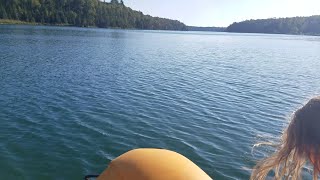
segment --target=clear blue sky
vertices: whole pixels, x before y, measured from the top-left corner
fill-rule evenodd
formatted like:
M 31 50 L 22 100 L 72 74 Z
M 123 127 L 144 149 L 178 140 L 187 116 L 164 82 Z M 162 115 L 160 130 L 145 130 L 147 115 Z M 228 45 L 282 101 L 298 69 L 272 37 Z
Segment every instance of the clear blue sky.
M 145 14 L 179 20 L 188 25 L 203 26 L 227 26 L 232 23 L 248 19 L 253 19 L 277 17 L 309 16 L 310 15 L 320 15 L 320 0 L 124 0 L 125 4 L 133 9 L 142 11 Z

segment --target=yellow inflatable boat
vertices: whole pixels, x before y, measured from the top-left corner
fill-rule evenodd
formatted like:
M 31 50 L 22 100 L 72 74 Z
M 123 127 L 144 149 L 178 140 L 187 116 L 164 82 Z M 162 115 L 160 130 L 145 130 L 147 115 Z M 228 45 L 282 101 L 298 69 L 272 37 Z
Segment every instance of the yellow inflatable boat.
M 110 163 L 108 167 L 101 175 L 97 176 L 97 180 L 212 180 L 206 173 L 191 161 L 185 157 L 175 152 L 167 150 L 157 149 L 137 149 L 128 152 L 122 155 L 115 159 Z M 94 176 L 87 176 L 88 179 Z

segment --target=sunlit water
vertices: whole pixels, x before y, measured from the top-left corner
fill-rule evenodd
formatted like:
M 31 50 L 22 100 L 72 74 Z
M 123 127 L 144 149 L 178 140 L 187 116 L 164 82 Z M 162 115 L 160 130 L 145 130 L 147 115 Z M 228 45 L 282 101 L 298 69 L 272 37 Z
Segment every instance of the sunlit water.
M 187 32 L 146 31 L 91 29 L 65 27 L 11 26 L 1 25 L 0 30 L 0 168 L 1 179 L 80 179 L 87 174 L 99 174 L 111 160 L 130 149 L 147 147 L 164 148 L 176 151 L 188 157 L 215 179 L 248 179 L 251 168 L 262 153 L 252 153 L 252 145 L 263 137 L 275 137 L 279 135 L 291 113 L 305 101 L 320 92 L 320 37 L 302 36 L 242 34 Z

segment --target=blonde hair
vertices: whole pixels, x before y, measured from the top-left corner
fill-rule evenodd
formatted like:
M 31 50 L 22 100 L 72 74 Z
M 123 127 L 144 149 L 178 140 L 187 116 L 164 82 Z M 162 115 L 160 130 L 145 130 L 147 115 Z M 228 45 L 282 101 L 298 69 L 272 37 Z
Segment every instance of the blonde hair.
M 307 161 L 310 161 L 313 166 L 313 179 L 317 180 L 320 168 L 320 96 L 312 99 L 306 103 L 303 107 L 299 109 L 295 112 L 289 125 L 285 130 L 281 138 L 281 142 L 277 146 L 276 152 L 267 158 L 262 160 L 254 168 L 250 180 L 264 180 L 268 175 L 270 171 L 274 170 L 274 178 L 277 180 L 287 179 L 296 180 L 301 179 L 300 175 L 303 167 Z

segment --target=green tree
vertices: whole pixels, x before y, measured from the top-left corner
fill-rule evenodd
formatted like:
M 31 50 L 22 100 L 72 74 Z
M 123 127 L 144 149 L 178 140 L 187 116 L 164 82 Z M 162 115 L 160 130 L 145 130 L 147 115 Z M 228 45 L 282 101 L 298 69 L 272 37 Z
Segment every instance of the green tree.
M 111 0 L 111 4 L 119 4 L 119 1 L 117 0 Z
M 7 15 L 6 11 L 1 5 L 0 7 L 0 18 L 3 19 L 7 19 L 8 18 Z

